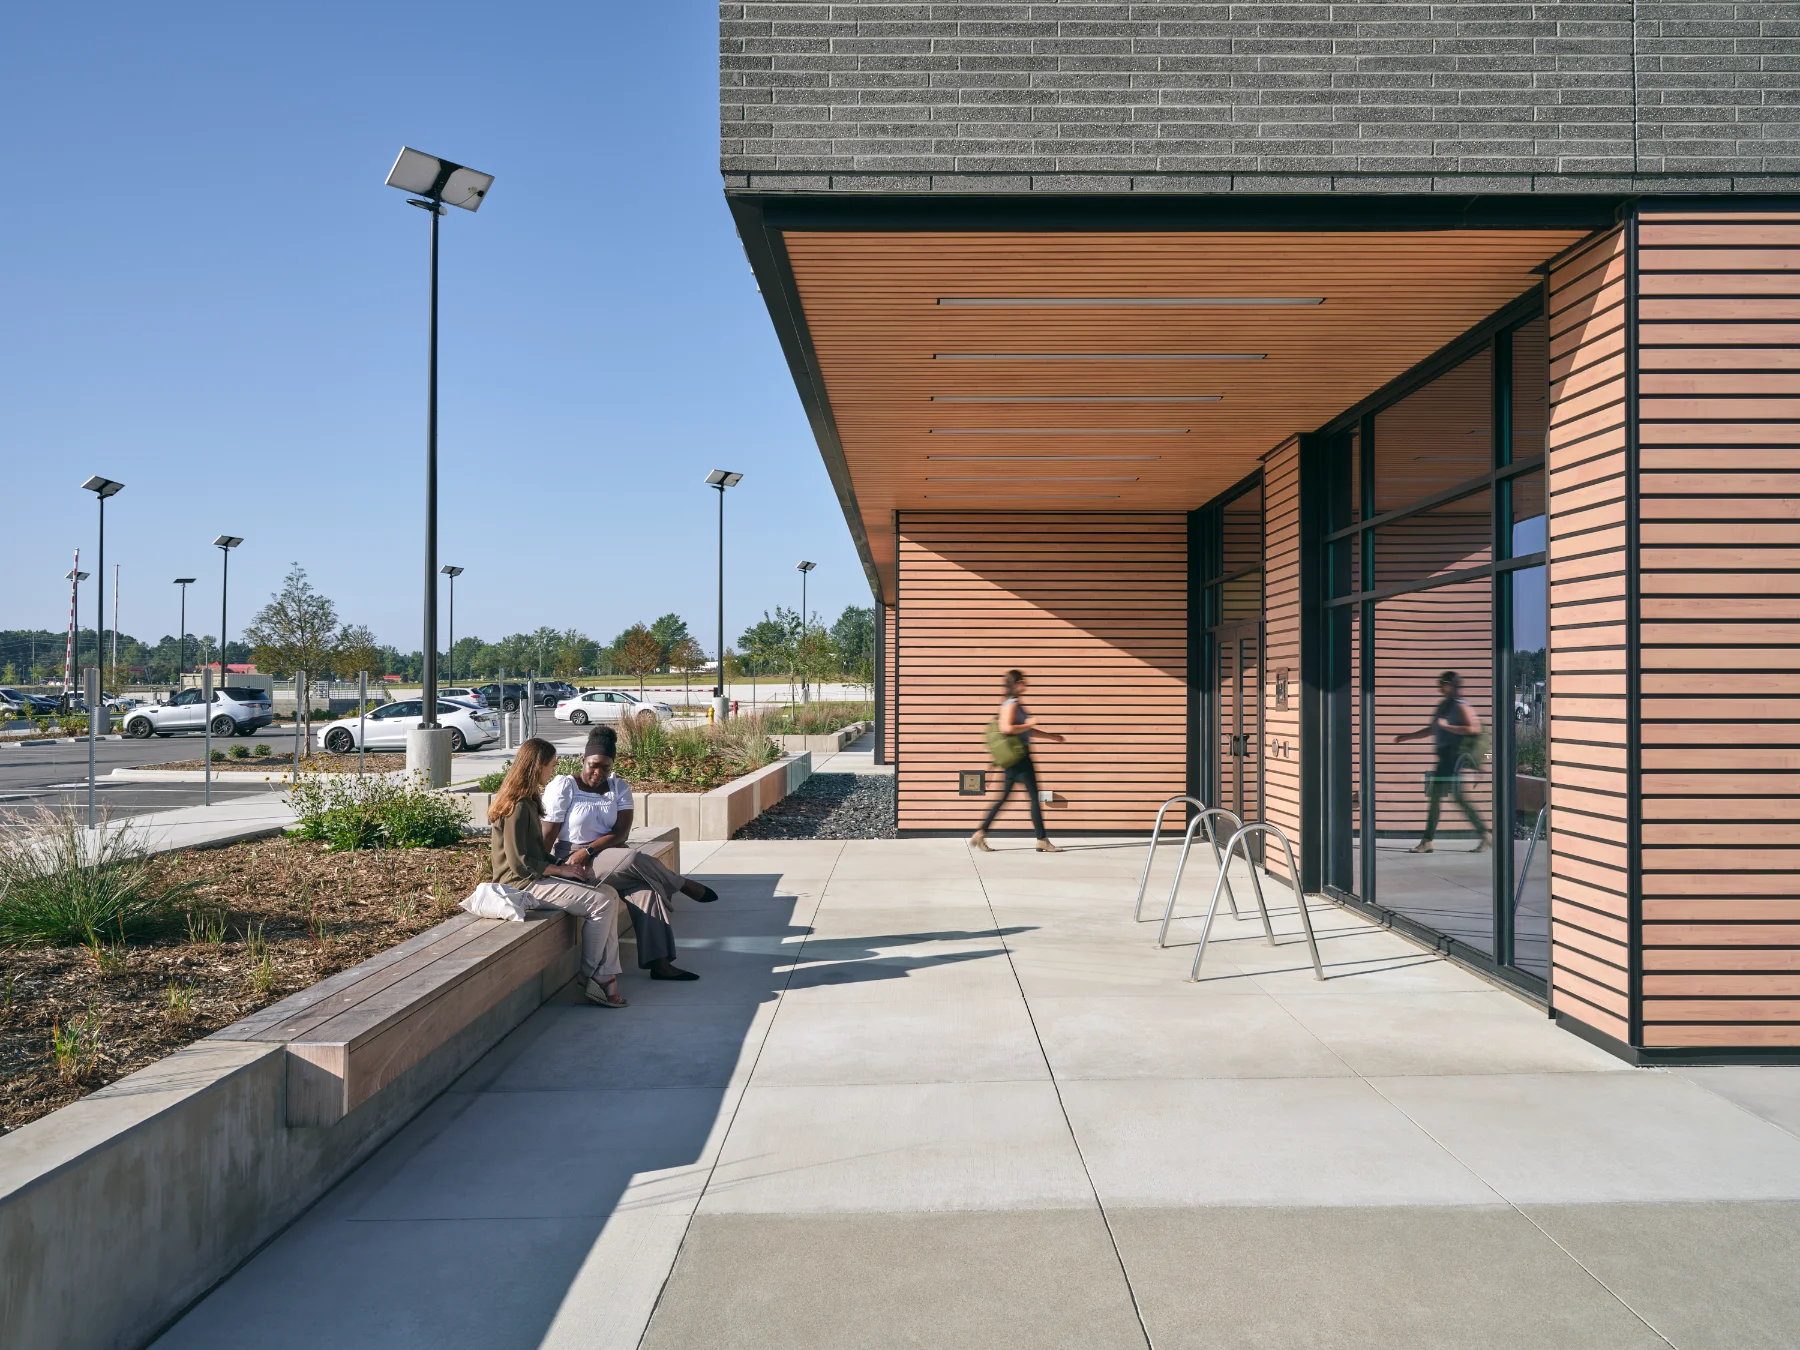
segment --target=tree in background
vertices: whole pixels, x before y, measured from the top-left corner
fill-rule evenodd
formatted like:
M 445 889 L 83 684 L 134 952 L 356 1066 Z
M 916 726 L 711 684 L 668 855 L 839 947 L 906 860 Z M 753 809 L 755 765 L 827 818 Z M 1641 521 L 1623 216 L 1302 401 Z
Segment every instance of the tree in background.
M 339 677 L 348 678 L 365 671 L 373 678 L 385 673 L 383 663 L 383 650 L 370 629 L 364 625 L 344 625 L 337 636 L 332 662 L 332 669 Z
M 752 678 L 753 688 L 753 707 L 757 701 L 756 676 L 790 668 L 789 654 L 793 640 L 798 634 L 797 616 L 778 607 L 773 619 L 766 610 L 762 620 L 746 629 L 739 639 L 739 647 Z
M 644 695 L 644 680 L 647 675 L 658 670 L 663 663 L 663 647 L 650 629 L 641 624 L 634 624 L 623 633 L 613 646 L 613 659 L 618 668 L 626 674 L 638 676 L 640 684 L 640 700 Z
M 709 662 L 705 651 L 690 634 L 679 639 L 669 653 L 668 658 L 671 668 L 681 673 L 684 681 L 684 704 L 691 705 L 690 679 L 692 673 L 703 668 Z
M 873 682 L 876 613 L 873 608 L 852 606 L 845 608 L 831 629 L 831 639 L 841 671 L 846 678 L 861 685 L 872 686 Z
M 657 618 L 649 627 L 649 631 L 659 644 L 662 652 L 661 668 L 668 668 L 671 664 L 671 655 L 676 645 L 684 638 L 689 636 L 688 626 L 680 616 L 671 612 Z
M 287 576 L 281 591 L 273 595 L 245 631 L 245 640 L 252 645 L 256 664 L 270 673 L 288 675 L 301 670 L 316 674 L 330 668 L 337 644 L 338 620 L 334 603 L 311 586 L 302 567 L 296 561 Z
M 553 668 L 555 673 L 561 676 L 576 675 L 595 666 L 598 645 L 584 634 L 575 629 L 569 629 L 560 635 Z

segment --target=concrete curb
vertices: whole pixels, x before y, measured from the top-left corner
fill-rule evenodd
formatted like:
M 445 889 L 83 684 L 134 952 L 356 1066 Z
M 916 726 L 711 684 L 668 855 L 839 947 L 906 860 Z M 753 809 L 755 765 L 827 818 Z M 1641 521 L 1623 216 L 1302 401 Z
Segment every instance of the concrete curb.
M 86 745 L 89 739 L 83 735 L 76 737 L 56 737 L 25 740 L 0 742 L 0 747 L 32 748 L 67 744 L 72 745 Z M 119 734 L 106 734 L 94 738 L 96 742 L 118 742 L 126 738 Z

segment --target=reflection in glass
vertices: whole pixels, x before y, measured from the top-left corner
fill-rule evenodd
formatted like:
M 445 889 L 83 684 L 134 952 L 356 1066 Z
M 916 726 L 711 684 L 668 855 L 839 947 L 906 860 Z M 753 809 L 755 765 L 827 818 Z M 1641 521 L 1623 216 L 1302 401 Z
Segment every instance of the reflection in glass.
M 1487 489 L 1425 511 L 1376 527 L 1376 586 L 1381 587 L 1418 582 L 1462 570 L 1484 566 L 1492 559 L 1492 491 Z
M 1483 475 L 1491 468 L 1492 352 L 1486 347 L 1479 353 L 1377 415 L 1374 436 L 1375 475 L 1374 510 L 1377 514 L 1395 510 Z
M 1493 814 L 1491 741 L 1486 724 L 1492 710 L 1492 582 L 1485 578 L 1395 597 L 1375 607 L 1375 755 L 1377 899 L 1382 906 L 1492 956 L 1494 888 L 1490 830 Z
M 1511 480 L 1512 508 L 1511 557 L 1520 557 L 1547 550 L 1547 526 L 1543 472 L 1539 470 Z
M 1512 689 L 1510 731 L 1513 740 L 1514 892 L 1513 897 L 1514 965 L 1547 980 L 1549 975 L 1549 821 L 1547 787 L 1547 569 L 1537 566 L 1511 574 Z
M 1545 454 L 1548 417 L 1549 350 L 1547 320 L 1539 318 L 1513 331 L 1512 338 L 1513 393 L 1512 402 L 1513 429 L 1511 463 Z

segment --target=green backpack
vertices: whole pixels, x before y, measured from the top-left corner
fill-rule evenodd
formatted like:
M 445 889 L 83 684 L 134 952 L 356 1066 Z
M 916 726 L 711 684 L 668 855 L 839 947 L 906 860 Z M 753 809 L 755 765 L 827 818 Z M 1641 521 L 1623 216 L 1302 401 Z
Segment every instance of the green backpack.
M 1003 769 L 1010 768 L 1024 758 L 1026 751 L 1024 739 L 1017 735 L 1009 735 L 1001 732 L 997 718 L 987 726 L 984 736 L 987 749 L 994 766 Z

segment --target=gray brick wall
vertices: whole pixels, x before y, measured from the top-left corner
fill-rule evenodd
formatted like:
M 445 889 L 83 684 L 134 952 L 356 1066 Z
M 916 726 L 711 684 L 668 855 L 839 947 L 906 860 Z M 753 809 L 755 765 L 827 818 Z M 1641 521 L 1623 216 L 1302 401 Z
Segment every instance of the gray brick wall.
M 1611 191 L 1800 191 L 1800 0 L 1701 3 L 1696 0 L 1597 0 L 1316 3 L 879 3 L 875 0 L 721 4 L 721 165 L 728 185 L 777 189 L 1059 191 Z

